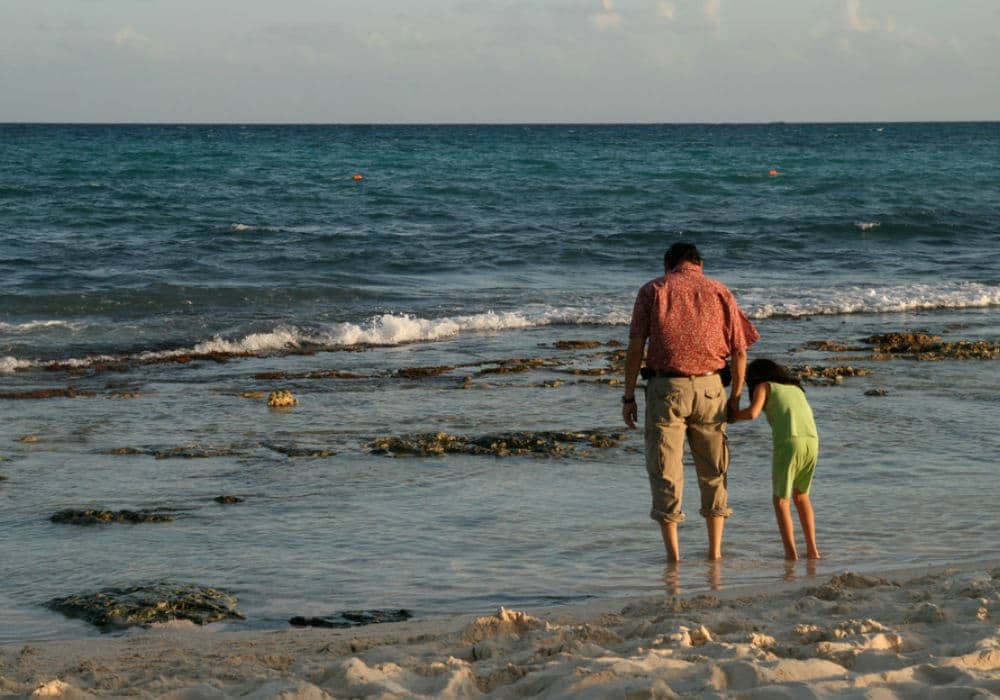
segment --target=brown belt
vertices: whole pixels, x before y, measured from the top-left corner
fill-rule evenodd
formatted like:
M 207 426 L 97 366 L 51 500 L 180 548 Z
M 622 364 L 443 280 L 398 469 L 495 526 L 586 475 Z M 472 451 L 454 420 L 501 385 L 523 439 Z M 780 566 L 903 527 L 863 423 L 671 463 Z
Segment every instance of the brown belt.
M 648 377 L 672 378 L 689 378 L 706 377 L 714 375 L 718 373 L 718 370 L 716 370 L 701 374 L 686 374 L 677 372 L 657 370 L 649 368 L 644 368 L 644 375 L 648 373 Z

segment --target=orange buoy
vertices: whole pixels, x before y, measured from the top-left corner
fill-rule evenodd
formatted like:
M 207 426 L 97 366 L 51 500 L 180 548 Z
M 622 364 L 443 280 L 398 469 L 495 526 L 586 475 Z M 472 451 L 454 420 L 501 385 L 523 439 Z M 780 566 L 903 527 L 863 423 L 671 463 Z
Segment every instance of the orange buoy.
M 352 177 L 353 180 L 358 181 L 362 180 L 363 178 L 364 177 L 360 174 L 354 174 Z
M 768 173 L 770 177 L 775 177 L 779 175 L 779 173 L 777 169 L 773 168 L 771 168 Z

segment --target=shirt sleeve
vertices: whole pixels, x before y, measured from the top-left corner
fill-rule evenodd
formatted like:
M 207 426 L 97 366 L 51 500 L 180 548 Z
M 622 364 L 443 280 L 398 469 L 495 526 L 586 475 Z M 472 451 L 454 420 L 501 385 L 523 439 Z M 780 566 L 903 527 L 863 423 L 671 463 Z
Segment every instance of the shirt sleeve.
M 646 283 L 638 292 L 633 310 L 629 333 L 629 338 L 639 337 L 645 340 L 649 336 L 652 308 L 652 291 L 650 285 Z
M 728 292 L 727 297 L 728 308 L 726 316 L 729 326 L 727 330 L 727 339 L 731 353 L 744 352 L 751 346 L 759 340 L 759 333 L 752 323 L 739 307 L 733 295 Z

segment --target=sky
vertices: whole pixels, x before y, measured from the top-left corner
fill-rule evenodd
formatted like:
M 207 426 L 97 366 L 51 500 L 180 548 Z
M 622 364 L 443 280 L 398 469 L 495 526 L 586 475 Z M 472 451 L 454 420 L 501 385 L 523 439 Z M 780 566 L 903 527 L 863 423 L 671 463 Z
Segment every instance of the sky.
M 510 123 L 998 120 L 1000 113 L 1000 0 L 469 0 L 0 0 L 0 122 L 366 123 Z

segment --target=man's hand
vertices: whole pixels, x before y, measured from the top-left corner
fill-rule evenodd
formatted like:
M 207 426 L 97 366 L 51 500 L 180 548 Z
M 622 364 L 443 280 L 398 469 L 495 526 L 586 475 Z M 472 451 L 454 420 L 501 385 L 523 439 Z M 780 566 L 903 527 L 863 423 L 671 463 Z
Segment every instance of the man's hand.
M 727 422 L 735 422 L 737 413 L 740 409 L 740 394 L 731 394 L 727 403 Z
M 622 416 L 625 423 L 630 429 L 636 429 L 637 413 L 637 404 L 634 398 L 630 402 L 622 404 Z

